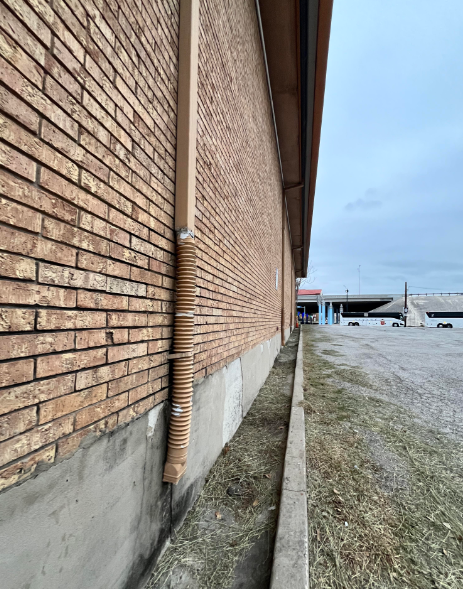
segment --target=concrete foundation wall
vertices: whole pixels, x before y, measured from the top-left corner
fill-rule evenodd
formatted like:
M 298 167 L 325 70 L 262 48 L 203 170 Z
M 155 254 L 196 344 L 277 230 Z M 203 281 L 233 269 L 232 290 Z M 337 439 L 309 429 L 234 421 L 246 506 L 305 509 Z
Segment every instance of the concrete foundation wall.
M 142 586 L 156 560 L 169 542 L 172 528 L 180 525 L 204 484 L 205 478 L 221 451 L 224 444 L 231 439 L 266 378 L 280 349 L 281 336 L 278 331 L 275 336 L 195 385 L 190 449 L 186 474 L 176 487 L 162 483 L 162 471 L 166 448 L 169 404 L 162 403 L 137 420 L 106 435 L 78 450 L 73 456 L 0 495 L 0 568 L 2 589 L 133 589 Z

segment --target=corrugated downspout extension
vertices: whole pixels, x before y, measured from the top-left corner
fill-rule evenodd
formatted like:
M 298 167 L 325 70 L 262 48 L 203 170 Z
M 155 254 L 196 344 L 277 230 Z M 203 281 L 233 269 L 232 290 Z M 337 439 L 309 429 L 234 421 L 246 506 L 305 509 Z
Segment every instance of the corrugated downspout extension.
M 193 382 L 193 343 L 195 294 L 196 258 L 194 238 L 180 231 L 177 238 L 177 298 L 174 328 L 173 375 L 172 410 L 168 440 L 168 448 L 163 481 L 173 483 L 177 483 L 186 470 L 186 463 L 189 440 L 192 410 Z
M 186 470 L 192 411 L 193 383 L 193 344 L 196 276 L 196 257 L 194 233 L 195 223 L 196 142 L 197 128 L 197 91 L 199 24 L 199 0 L 180 0 L 179 61 L 177 126 L 176 187 L 175 200 L 175 225 L 177 233 L 177 297 L 174 321 L 174 334 L 173 353 L 169 356 L 173 364 L 172 410 L 169 428 L 167 457 L 163 477 L 164 482 L 177 484 Z

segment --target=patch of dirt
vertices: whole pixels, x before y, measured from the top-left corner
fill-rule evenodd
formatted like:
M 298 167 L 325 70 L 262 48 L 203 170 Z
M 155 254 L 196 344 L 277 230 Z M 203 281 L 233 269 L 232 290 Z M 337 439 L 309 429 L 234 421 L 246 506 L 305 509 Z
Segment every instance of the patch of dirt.
M 339 357 L 344 355 L 340 353 L 335 350 L 330 350 L 326 349 L 322 350 L 323 355 L 336 356 Z
M 387 493 L 392 493 L 399 489 L 407 489 L 409 480 L 408 472 L 404 461 L 396 454 L 389 450 L 386 443 L 380 434 L 376 432 L 368 430 L 360 430 L 369 448 L 373 462 L 380 467 L 377 476 L 381 489 Z

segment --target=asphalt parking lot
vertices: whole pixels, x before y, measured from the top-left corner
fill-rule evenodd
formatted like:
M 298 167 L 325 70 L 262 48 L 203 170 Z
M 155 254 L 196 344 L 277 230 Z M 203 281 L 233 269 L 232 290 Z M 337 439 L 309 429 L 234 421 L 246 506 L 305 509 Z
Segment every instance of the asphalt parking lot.
M 336 358 L 337 362 L 359 367 L 367 373 L 376 386 L 373 394 L 408 409 L 425 424 L 438 429 L 442 432 L 463 441 L 463 329 L 393 328 L 332 326 L 315 327 L 329 336 L 329 342 L 315 340 L 316 349 L 320 353 L 327 349 L 335 350 L 343 355 Z

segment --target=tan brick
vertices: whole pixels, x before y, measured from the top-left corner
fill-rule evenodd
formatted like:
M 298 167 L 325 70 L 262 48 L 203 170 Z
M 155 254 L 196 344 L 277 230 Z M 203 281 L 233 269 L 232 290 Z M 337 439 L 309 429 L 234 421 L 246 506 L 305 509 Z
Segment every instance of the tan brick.
M 2 170 L 0 170 L 0 194 L 21 203 L 43 211 L 68 223 L 75 224 L 77 217 L 77 209 L 60 199 L 52 196 L 26 183 Z M 43 177 L 45 168 L 42 168 L 41 172 Z
M 124 294 L 134 296 L 146 296 L 146 285 L 136 283 L 129 281 L 111 277 L 108 277 L 107 284 L 107 292 L 113 293 Z
M 150 286 L 147 287 L 147 292 L 146 296 L 152 298 L 159 299 L 157 300 L 173 301 L 175 298 L 175 292 L 171 290 L 168 290 L 161 288 Z
M 129 329 L 129 342 L 135 342 L 145 340 L 156 340 L 162 337 L 162 329 L 158 327 L 144 327 L 146 328 L 134 329 Z
M 134 358 L 129 361 L 129 366 L 128 370 L 129 374 L 131 374 L 140 371 L 146 370 L 150 368 L 152 360 L 152 356 L 147 356 L 139 358 Z
M 129 403 L 130 405 L 148 396 L 150 392 L 154 393 L 156 391 L 152 390 L 152 383 L 148 383 L 138 387 L 134 389 L 129 392 Z M 160 382 L 159 387 L 160 389 Z
M 174 322 L 174 315 L 172 314 L 151 313 L 148 317 L 148 326 L 172 326 Z
M 110 186 L 122 194 L 127 198 L 141 207 L 142 209 L 147 210 L 149 205 L 148 198 L 144 197 L 142 193 L 137 191 L 134 187 L 115 174 L 111 170 L 109 182 Z
M 64 376 L 31 383 L 0 391 L 0 414 L 4 414 L 25 407 L 49 400 L 69 393 L 74 390 L 75 378 L 75 374 L 70 374 Z
M 148 257 L 139 253 L 133 251 L 132 249 L 126 248 L 118 244 L 112 243 L 110 245 L 110 256 L 128 263 L 140 266 L 144 268 L 148 268 Z
M 120 227 L 128 232 L 139 236 L 142 238 L 148 239 L 149 235 L 149 230 L 145 227 L 129 217 L 125 215 L 116 209 L 110 208 L 109 211 L 109 221 L 114 224 Z
M 128 309 L 128 300 L 126 296 L 121 296 L 105 294 L 97 292 L 92 292 L 79 290 L 77 296 L 77 306 L 80 307 L 104 309 L 112 310 L 115 309 Z
M 53 219 L 44 218 L 43 223 L 43 235 L 57 241 L 73 245 L 77 247 L 95 252 L 106 256 L 109 255 L 109 242 L 86 232 Z
M 0 143 L 0 163 L 1 165 L 31 181 L 35 180 L 36 172 L 36 164 L 31 160 L 4 143 Z
M 25 126 L 34 133 L 38 133 L 39 123 L 39 116 L 28 106 L 5 88 L 1 87 L 0 90 L 0 106 L 1 110 Z M 0 60 L 0 75 L 2 72 L 2 66 L 5 60 Z
M 9 65 L 6 61 L 0 59 L 0 80 L 6 84 L 17 94 L 30 105 L 52 121 L 64 131 L 77 140 L 78 136 L 78 124 L 57 106 L 51 102 L 49 98 L 39 91 L 16 70 Z M 37 129 L 32 128 L 35 133 Z
M 55 445 L 42 449 L 26 458 L 10 466 L 0 470 L 0 491 L 1 491 L 10 486 L 23 481 L 32 476 L 39 465 L 53 463 L 55 458 L 56 446 Z
M 108 129 L 108 131 L 116 137 L 127 149 L 132 150 L 132 141 L 128 134 L 121 128 L 113 118 L 106 113 L 103 109 L 88 93 L 84 91 L 83 103 L 87 110 Z
M 0 417 L 0 441 L 10 438 L 30 429 L 36 425 L 37 421 L 37 407 L 28 407 L 28 408 Z
M 99 420 L 108 415 L 118 411 L 127 405 L 128 401 L 128 393 L 124 393 L 122 394 L 111 398 L 86 408 L 77 413 L 75 425 L 76 429 L 79 429 Z
M 85 311 L 75 310 L 77 311 L 45 310 L 38 310 L 37 319 L 37 330 L 64 329 L 82 329 L 104 327 L 106 326 L 106 313 L 101 312 Z
M 130 216 L 132 212 L 132 203 L 87 171 L 83 170 L 82 173 L 81 185 L 86 189 L 117 209 Z
M 49 264 L 39 263 L 39 276 L 38 281 L 41 283 L 72 287 L 77 288 L 82 288 L 100 290 L 106 290 L 106 276 L 94 273 L 61 266 L 54 266 Z
M 107 205 L 96 198 L 55 174 L 46 168 L 42 168 L 40 174 L 40 184 L 48 190 L 84 209 L 103 218 L 107 218 Z
M 152 299 L 134 298 L 129 298 L 129 311 L 146 311 L 151 313 L 154 312 L 161 312 L 161 301 L 157 301 Z
M 4 334 L 0 339 L 0 360 L 51 353 L 67 350 L 74 349 L 74 332 L 58 333 L 15 335 L 8 336 Z
M 105 366 L 87 371 L 78 373 L 76 383 L 76 389 L 79 390 L 93 386 L 98 384 L 116 379 L 126 375 L 127 373 L 127 362 L 122 362 L 109 366 Z
M 2 287 L 0 290 L 0 304 L 36 305 L 47 306 L 75 307 L 76 303 L 76 291 L 70 290 L 27 283 L 2 281 Z
M 151 354 L 156 354 L 157 352 L 161 352 L 170 348 L 171 344 L 172 343 L 168 340 L 153 340 L 148 342 L 148 353 Z
M 109 149 L 109 141 L 104 145 L 89 133 L 82 129 L 81 138 L 81 145 L 98 158 L 105 162 L 106 166 L 116 171 L 116 173 L 130 181 L 131 173 L 127 165 L 115 156 Z
M 128 329 L 108 329 L 104 330 L 89 330 L 76 333 L 76 345 L 77 349 L 94 347 L 124 343 L 128 342 Z
M 43 83 L 43 73 L 42 68 L 29 57 L 13 39 L 0 31 L 0 54 L 20 71 L 39 88 L 41 88 Z
M 82 213 L 80 220 L 80 227 L 89 232 L 94 233 L 112 241 L 114 241 L 125 246 L 130 246 L 130 235 L 126 232 L 98 218 L 86 213 Z
M 147 325 L 147 315 L 139 313 L 108 313 L 108 326 L 111 327 L 136 326 L 143 326 Z
M 153 245 L 136 237 L 132 237 L 132 249 L 152 258 L 157 258 L 157 248 Z
M 108 394 L 109 397 L 116 395 L 138 386 L 147 382 L 148 380 L 148 371 L 144 371 L 115 380 L 114 380 L 109 383 Z
M 12 229 L 13 228 L 3 227 L 0 233 L 0 250 L 21 254 L 39 259 L 44 259 L 63 263 L 72 266 L 76 264 L 76 251 L 64 245 L 55 243 L 37 236 Z
M 39 378 L 72 371 L 80 370 L 106 363 L 106 348 L 99 348 L 91 351 L 81 351 L 72 353 L 60 354 L 45 357 L 41 357 L 37 359 L 36 377 Z
M 23 360 L 21 361 L 17 361 L 0 364 L 0 387 L 9 386 L 29 381 L 33 379 L 34 361 L 32 360 Z
M 150 270 L 167 275 L 172 276 L 170 277 L 175 277 L 175 268 L 158 260 L 152 259 L 150 259 Z
M 0 332 L 17 331 L 30 331 L 34 329 L 35 310 L 8 308 L 0 308 Z M 0 264 L 1 262 L 1 256 L 0 258 Z
M 96 99 L 109 113 L 113 119 L 115 118 L 116 106 L 113 98 L 117 99 L 114 87 L 110 81 L 94 60 L 87 53 L 85 60 L 85 68 L 91 75 L 86 77 L 86 86 L 88 93 Z
M 4 253 L 0 253 L 0 275 L 2 276 L 26 280 L 35 280 L 36 272 L 36 264 L 33 260 L 23 257 Z
M 60 40 L 61 39 L 55 38 L 53 49 L 53 54 L 71 73 L 73 77 L 80 80 L 80 73 L 81 65 L 84 60 L 84 50 L 73 35 L 66 35 L 66 42 L 72 45 L 72 54 Z M 61 1 L 54 7 L 58 12 L 60 12 L 59 8 L 65 8 L 65 3 Z
M 169 365 L 167 364 L 162 364 L 154 368 L 151 368 L 149 372 L 149 381 L 156 381 L 162 377 L 168 375 L 169 373 Z
M 110 363 L 132 358 L 147 355 L 147 343 L 142 343 L 140 344 L 136 344 L 124 345 L 113 347 L 108 348 L 108 362 Z
M 75 100 L 79 101 L 81 100 L 82 88 L 78 79 L 75 78 L 48 52 L 45 57 L 45 63 L 44 68 L 56 81 L 72 95 Z M 50 96 L 49 86 L 44 88 Z M 50 95 L 53 99 L 53 94 Z
M 75 142 L 61 132 L 58 128 L 44 120 L 42 124 L 41 136 L 46 143 L 48 143 L 80 165 L 85 168 L 105 182 L 108 182 L 109 171 L 107 167 L 99 162 L 99 161 Z
M 36 60 L 39 64 L 43 65 L 46 51 L 44 47 L 34 39 L 34 38 L 12 13 L 8 11 L 6 7 L 2 4 L 0 7 L 0 19 L 2 23 L 2 26 L 24 50 Z
M 51 41 L 51 32 L 47 25 L 43 22 L 35 12 L 21 0 L 6 0 L 6 3 L 9 7 L 16 15 L 41 41 L 46 47 L 50 47 Z
M 79 172 L 77 166 L 67 158 L 37 139 L 35 136 L 4 116 L 0 114 L 0 137 L 6 141 L 13 144 L 21 150 L 42 162 L 43 164 L 52 168 L 77 183 Z M 35 166 L 33 175 L 28 171 L 29 176 L 24 176 L 31 180 L 35 179 Z M 17 173 L 22 173 L 16 169 Z
M 39 424 L 42 424 L 74 412 L 87 406 L 101 401 L 106 398 L 107 390 L 107 384 L 105 383 L 91 388 L 67 395 L 47 402 L 39 406 Z
M 108 131 L 80 105 L 80 97 L 81 90 L 80 86 L 78 96 L 71 96 L 65 89 L 49 76 L 47 76 L 45 82 L 45 93 L 61 106 L 71 117 L 106 145 L 109 145 L 110 139 Z
M 95 439 L 112 430 L 117 426 L 117 414 L 114 414 L 88 427 L 77 432 L 58 442 L 58 459 L 70 456 L 77 450 L 84 439 L 91 436 Z
M 139 282 L 143 282 L 152 285 L 157 286 L 161 286 L 162 282 L 162 276 L 153 272 L 139 268 L 131 267 L 131 280 Z
M 130 266 L 122 263 L 86 252 L 80 251 L 78 255 L 78 267 L 97 272 L 111 275 L 123 278 L 130 278 Z
M 0 465 L 4 465 L 23 456 L 36 450 L 42 446 L 49 444 L 70 433 L 73 429 L 74 416 L 67 416 L 45 425 L 40 426 L 21 435 L 3 442 L 0 445 Z

